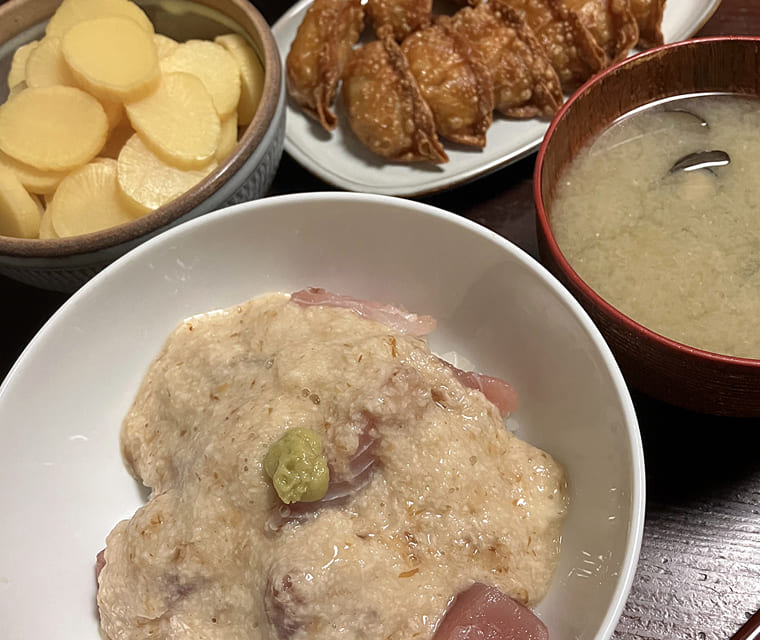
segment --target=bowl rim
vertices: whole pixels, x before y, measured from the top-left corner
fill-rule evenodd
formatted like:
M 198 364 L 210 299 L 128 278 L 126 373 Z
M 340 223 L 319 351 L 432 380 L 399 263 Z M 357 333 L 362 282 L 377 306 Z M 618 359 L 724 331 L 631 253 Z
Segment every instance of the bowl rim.
M 552 231 L 542 192 L 543 170 L 549 145 L 558 127 L 566 114 L 585 93 L 591 87 L 623 69 L 652 57 L 661 57 L 663 52 L 686 47 L 695 47 L 728 42 L 745 42 L 760 46 L 760 36 L 710 36 L 661 45 L 633 55 L 611 66 L 587 81 L 568 98 L 553 119 L 539 148 L 533 174 L 533 194 L 536 211 L 536 219 L 548 250 L 570 283 L 606 315 L 633 334 L 639 334 L 652 343 L 686 356 L 694 357 L 720 365 L 756 369 L 760 370 L 760 358 L 750 358 L 723 354 L 691 346 L 660 334 L 633 319 L 615 307 L 595 291 L 573 268 L 561 250 Z
M 45 239 L 26 239 L 0 235 L 0 255 L 18 258 L 61 258 L 106 250 L 138 240 L 145 235 L 157 232 L 193 210 L 217 191 L 244 166 L 246 162 L 255 152 L 272 124 L 276 122 L 276 115 L 283 92 L 283 77 L 282 64 L 276 42 L 267 22 L 255 6 L 246 0 L 230 0 L 236 9 L 244 14 L 254 27 L 258 41 L 251 42 L 249 36 L 241 31 L 261 57 L 264 70 L 264 78 L 262 95 L 253 119 L 247 126 L 227 158 L 194 187 L 169 203 L 133 221 L 91 233 L 63 238 Z M 40 22 L 20 22 L 11 16 L 27 0 L 10 0 L 0 5 L 0 21 L 7 24 L 16 23 L 15 30 L 16 35 L 38 26 Z M 220 11 L 216 4 L 209 0 L 187 0 L 191 2 Z M 39 10 L 30 17 L 33 21 L 37 19 Z

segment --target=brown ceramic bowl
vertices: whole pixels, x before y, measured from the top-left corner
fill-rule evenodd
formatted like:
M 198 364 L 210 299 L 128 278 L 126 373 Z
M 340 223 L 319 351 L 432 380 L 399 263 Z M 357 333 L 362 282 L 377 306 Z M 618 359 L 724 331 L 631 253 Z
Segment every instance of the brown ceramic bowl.
M 227 159 L 195 187 L 168 204 L 132 222 L 94 233 L 74 237 L 46 240 L 19 239 L 0 236 L 0 274 L 42 288 L 65 291 L 73 291 L 109 263 L 143 241 L 170 227 L 228 204 L 261 197 L 268 191 L 281 158 L 285 128 L 285 94 L 281 62 L 276 44 L 266 21 L 248 0 L 195 0 L 172 5 L 173 9 L 184 4 L 188 12 L 165 11 L 158 0 L 136 0 L 153 22 L 157 32 L 182 40 L 192 38 L 212 38 L 219 33 L 236 31 L 246 36 L 259 55 L 265 70 L 263 94 L 255 116 L 250 124 L 239 132 L 237 144 Z M 61 0 L 10 0 L 0 6 L 0 101 L 6 100 L 8 89 L 5 82 L 13 52 L 17 47 L 42 35 L 47 21 Z
M 692 40 L 664 46 L 632 57 L 607 70 L 580 88 L 567 102 L 552 122 L 539 151 L 535 169 L 534 194 L 537 211 L 537 229 L 541 261 L 557 276 L 582 304 L 601 330 L 616 357 L 628 383 L 639 390 L 666 402 L 699 412 L 735 416 L 760 416 L 760 360 L 725 356 L 690 347 L 664 337 L 635 322 L 608 303 L 584 282 L 562 254 L 552 233 L 551 218 L 555 187 L 560 176 L 582 146 L 617 118 L 635 108 L 659 99 L 698 92 L 732 92 L 760 96 L 760 37 L 718 37 Z

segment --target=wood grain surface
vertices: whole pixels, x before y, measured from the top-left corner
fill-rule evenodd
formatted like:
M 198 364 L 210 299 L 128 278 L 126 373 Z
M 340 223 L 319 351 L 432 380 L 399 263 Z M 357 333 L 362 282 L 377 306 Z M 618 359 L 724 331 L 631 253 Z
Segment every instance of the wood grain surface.
M 640 562 L 628 602 L 614 635 L 616 639 L 717 640 L 731 637 L 760 606 L 760 420 L 715 418 L 679 410 L 633 392 L 645 449 L 647 478 L 647 514 Z M 514 242 L 533 255 L 537 255 L 532 190 L 533 155 L 496 173 L 449 192 L 419 199 L 454 212 L 487 226 Z M 0 345 L 0 377 L 4 377 L 29 340 L 68 296 L 37 290 L 0 277 L 1 318 Z M 727 34 L 760 36 L 760 0 L 725 0 L 698 35 L 702 36 Z M 333 189 L 284 156 L 272 190 L 272 194 Z M 272 24 L 292 3 L 287 0 L 256 0 L 255 4 Z

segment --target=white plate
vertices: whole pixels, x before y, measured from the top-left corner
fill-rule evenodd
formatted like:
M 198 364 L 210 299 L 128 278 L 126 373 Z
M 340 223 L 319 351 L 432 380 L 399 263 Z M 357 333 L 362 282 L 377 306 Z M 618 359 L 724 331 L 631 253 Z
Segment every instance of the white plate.
M 634 575 L 644 521 L 644 477 L 642 449 L 632 403 L 616 363 L 596 327 L 572 296 L 536 261 L 497 234 L 453 214 L 406 199 L 340 192 L 266 198 L 203 216 L 155 237 L 109 266 L 70 298 L 31 342 L 0 387 L 0 632 L 1 640 L 100 640 L 95 609 L 95 557 L 114 523 L 133 514 L 145 497 L 124 467 L 119 452 L 119 427 L 143 374 L 171 329 L 186 316 L 236 303 L 266 292 L 295 290 L 315 284 L 357 296 L 396 303 L 437 317 L 439 324 L 430 345 L 440 353 L 455 350 L 484 371 L 509 379 L 519 392 L 522 405 L 515 415 L 523 438 L 550 451 L 564 465 L 570 478 L 571 508 L 564 527 L 561 559 L 551 590 L 537 610 L 552 631 L 552 640 L 608 640 L 620 615 Z
M 488 133 L 488 142 L 484 150 L 471 150 L 445 143 L 449 163 L 435 166 L 421 163 L 395 164 L 387 163 L 364 148 L 351 132 L 345 120 L 338 100 L 336 110 L 341 121 L 335 131 L 329 134 L 290 101 L 288 105 L 285 150 L 306 169 L 332 185 L 346 190 L 404 196 L 411 196 L 443 190 L 471 180 L 521 159 L 537 149 L 548 127 L 548 122 L 540 119 L 516 120 L 496 117 Z M 662 28 L 666 42 L 675 42 L 689 37 L 698 31 L 720 4 L 720 0 L 667 0 Z M 272 28 L 284 62 L 297 30 L 312 0 L 301 0 L 282 16 Z

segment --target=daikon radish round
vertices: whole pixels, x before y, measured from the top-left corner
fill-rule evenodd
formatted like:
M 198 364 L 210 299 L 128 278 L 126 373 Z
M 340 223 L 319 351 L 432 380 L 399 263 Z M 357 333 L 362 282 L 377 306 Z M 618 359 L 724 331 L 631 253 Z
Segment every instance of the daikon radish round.
M 0 166 L 0 235 L 22 238 L 34 238 L 38 237 L 41 218 L 41 205 L 32 195 L 28 193 L 14 173 L 5 167 Z
M 27 88 L 26 82 L 20 82 L 13 86 L 9 91 L 8 98 L 7 96 L 6 102 L 8 102 L 22 91 Z
M 264 82 L 264 69 L 257 55 L 247 42 L 244 37 L 238 34 L 224 34 L 215 38 L 215 42 L 225 48 L 233 57 L 236 61 L 239 69 L 241 81 L 241 92 L 238 107 L 238 125 L 248 125 L 253 118 L 261 98 Z
M 142 100 L 125 104 L 127 115 L 133 127 L 152 151 L 167 162 L 181 168 L 201 168 L 214 158 L 219 141 L 221 128 L 220 120 L 211 98 L 201 81 L 194 75 L 183 72 L 161 73 L 161 80 L 157 89 Z
M 59 38 L 53 36 L 43 38 L 38 45 L 29 54 L 25 67 L 25 81 L 28 87 L 42 87 L 58 85 L 76 86 L 75 78 L 64 59 Z
M 9 89 L 25 81 L 25 70 L 27 61 L 30 54 L 39 44 L 39 40 L 33 40 L 17 48 L 13 55 L 7 78 L 7 85 Z
M 74 25 L 85 20 L 96 18 L 117 16 L 131 19 L 143 29 L 149 33 L 153 33 L 154 29 L 150 20 L 139 6 L 129 0 L 63 0 L 46 27 L 46 34 L 61 37 Z
M 126 197 L 145 213 L 158 208 L 179 196 L 197 184 L 218 165 L 213 159 L 210 164 L 201 169 L 182 170 L 166 163 L 153 153 L 141 140 L 136 133 L 127 140 L 118 157 L 117 177 L 119 186 Z
M 123 118 L 125 119 L 109 132 L 107 141 L 101 150 L 98 156 L 117 159 L 122 148 L 126 142 L 135 132 L 127 118 Z
M 103 99 L 98 99 L 105 112 L 108 121 L 109 131 L 119 126 L 122 122 L 126 120 L 126 117 L 123 103 L 120 101 L 107 100 Z
M 94 232 L 132 221 L 141 214 L 121 194 L 117 181 L 117 162 L 112 159 L 98 159 L 70 173 L 60 184 L 48 206 L 54 232 L 61 237 L 66 237 Z
M 153 37 L 156 47 L 159 60 L 165 57 L 173 51 L 179 44 L 177 41 L 165 35 L 156 32 Z
M 67 171 L 60 171 L 42 170 L 30 165 L 21 162 L 0 151 L 0 166 L 10 170 L 14 173 L 26 190 L 35 194 L 45 194 L 52 193 L 57 187 L 60 182 L 67 173 Z
M 106 140 L 108 128 L 108 122 L 104 109 L 97 99 L 77 88 L 58 85 L 38 88 L 27 88 L 0 107 L 0 150 L 19 161 L 43 170 L 61 171 L 77 167 L 89 161 L 99 152 Z
M 224 118 L 237 109 L 241 88 L 240 74 L 236 61 L 224 47 L 211 41 L 193 39 L 179 44 L 174 50 L 160 61 L 161 72 L 186 72 L 197 76 L 203 83 L 210 95 L 220 118 Z
M 59 237 L 55 231 L 52 224 L 52 220 L 49 208 L 46 208 L 41 217 L 39 228 L 39 239 L 53 239 Z
M 221 129 L 219 142 L 215 156 L 217 161 L 222 161 L 227 157 L 237 143 L 238 129 L 237 113 L 233 112 L 224 118 L 221 122 Z
M 60 41 L 63 56 L 79 86 L 96 96 L 105 100 L 128 101 L 139 99 L 149 93 L 157 85 L 159 71 L 157 50 L 152 34 L 147 32 L 130 19 L 121 17 L 103 17 L 80 22 L 71 27 Z

